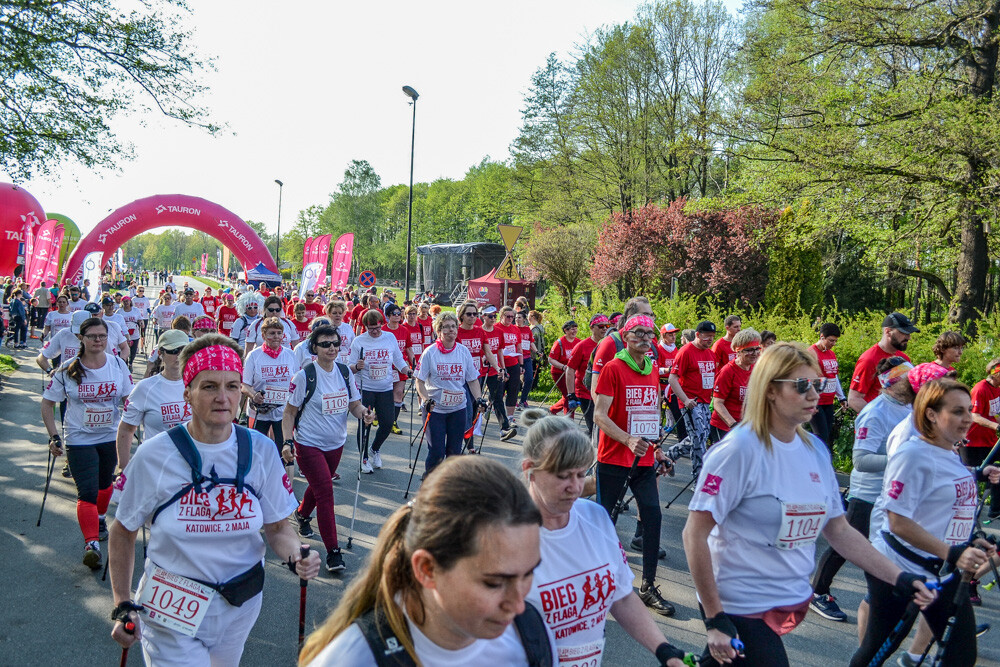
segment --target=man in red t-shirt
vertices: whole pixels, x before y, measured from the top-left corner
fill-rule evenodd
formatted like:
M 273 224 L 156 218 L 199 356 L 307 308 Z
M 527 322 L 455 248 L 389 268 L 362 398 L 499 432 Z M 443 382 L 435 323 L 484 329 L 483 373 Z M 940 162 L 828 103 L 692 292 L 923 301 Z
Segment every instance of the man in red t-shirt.
M 206 287 L 200 301 L 204 309 L 206 315 L 214 319 L 215 319 L 217 309 L 219 305 L 219 299 L 213 295 L 211 287 Z
M 710 413 L 709 406 L 715 384 L 716 360 L 712 347 L 716 332 L 715 324 L 706 320 L 697 324 L 695 340 L 679 350 L 674 360 L 668 382 L 673 393 L 677 395 L 679 404 L 686 409 L 682 414 L 688 434 L 687 438 L 670 448 L 668 455 L 673 461 L 682 456 L 690 456 L 692 463 L 692 477 L 697 478 L 701 468 L 710 429 Z
M 417 319 L 417 323 L 420 329 L 423 339 L 422 346 L 429 347 L 434 338 L 433 327 L 433 319 L 429 313 L 431 304 L 425 301 L 419 304 L 419 314 Z
M 656 365 L 647 355 L 656 338 L 657 332 L 653 319 L 645 315 L 634 315 L 621 326 L 620 333 L 626 347 L 603 366 L 594 388 L 594 416 L 599 432 L 596 478 L 599 502 L 612 516 L 617 515 L 614 508 L 625 484 L 632 490 L 641 519 L 642 531 L 642 581 L 638 596 L 651 610 L 665 616 L 672 616 L 675 612 L 673 605 L 661 597 L 655 583 L 662 518 L 656 480 L 657 472 L 665 472 L 667 458 L 659 447 L 653 448 L 660 434 L 659 381 Z
M 909 361 L 909 357 L 904 353 L 911 335 L 920 331 L 905 315 L 894 311 L 883 320 L 883 335 L 879 342 L 861 355 L 854 369 L 847 399 L 849 407 L 858 413 L 879 394 L 880 387 L 876 377 L 876 366 L 881 359 L 893 356 L 899 356 Z
M 963 464 L 970 466 L 979 466 L 984 462 L 1000 434 L 1000 424 L 997 419 L 1000 414 L 1000 357 L 990 360 L 986 368 L 987 377 L 976 384 L 971 391 L 971 410 L 973 422 L 967 434 L 968 444 L 959 448 Z M 991 504 L 989 516 L 992 521 L 1000 517 L 1000 485 L 992 485 Z
M 810 346 L 810 351 L 816 356 L 825 379 L 824 389 L 820 394 L 817 410 L 810 422 L 812 432 L 824 442 L 832 451 L 831 432 L 834 415 L 834 405 L 835 399 L 845 406 L 847 402 L 839 378 L 839 367 L 836 355 L 832 349 L 839 339 L 841 331 L 835 323 L 823 323 L 820 328 L 820 336 L 818 342 Z
M 589 323 L 591 334 L 588 338 L 581 340 L 574 348 L 569 360 L 566 365 L 566 377 L 567 387 L 572 387 L 571 392 L 566 396 L 571 408 L 573 402 L 579 403 L 587 425 L 588 433 L 593 433 L 593 413 L 594 407 L 591 393 L 585 382 L 591 355 L 611 324 L 604 314 L 598 313 L 592 317 Z
M 660 338 L 656 346 L 660 378 L 660 383 L 668 409 L 676 426 L 676 436 L 679 441 L 686 438 L 686 430 L 682 421 L 677 423 L 681 416 L 680 409 L 676 395 L 669 388 L 669 376 L 675 358 L 679 348 L 676 344 L 676 336 L 680 329 L 671 323 L 667 323 L 660 328 Z
M 307 314 L 307 319 L 310 321 L 315 318 L 324 314 L 324 305 L 316 301 L 316 294 L 315 290 L 311 289 L 306 291 L 304 298 L 304 303 Z
M 720 370 L 728 363 L 734 359 L 736 354 L 732 346 L 733 337 L 741 330 L 741 318 L 736 315 L 730 315 L 724 319 L 725 336 L 717 340 L 713 346 L 712 350 L 716 358 L 716 368 Z

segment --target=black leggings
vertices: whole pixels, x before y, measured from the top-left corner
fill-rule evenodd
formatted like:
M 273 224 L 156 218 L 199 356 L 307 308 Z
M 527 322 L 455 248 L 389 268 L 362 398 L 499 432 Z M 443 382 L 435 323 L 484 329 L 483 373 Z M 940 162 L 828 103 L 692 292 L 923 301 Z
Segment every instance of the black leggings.
M 508 430 L 510 426 L 508 418 L 506 413 L 504 401 L 504 392 L 506 387 L 506 383 L 501 383 L 498 375 L 486 377 L 486 385 L 490 395 L 490 400 L 502 430 Z
M 977 656 L 976 623 L 968 593 L 968 586 L 956 576 L 946 583 L 938 593 L 937 599 L 922 612 L 935 637 L 939 639 L 946 625 L 958 586 L 964 588 L 956 616 L 956 623 L 947 646 L 943 663 L 949 667 L 962 667 L 975 665 Z M 867 631 L 861 645 L 850 662 L 850 667 L 863 667 L 869 665 L 873 658 L 903 615 L 909 601 L 894 595 L 892 586 L 866 573 L 871 611 L 869 615 Z M 890 656 L 907 636 L 913 624 L 914 618 L 896 638 L 886 656 Z
M 662 514 L 660 508 L 655 469 L 651 466 L 637 467 L 632 479 L 628 480 L 630 467 L 599 463 L 596 467 L 597 495 L 597 502 L 605 508 L 610 515 L 626 481 L 634 495 L 638 510 L 642 528 L 643 545 L 642 574 L 643 581 L 653 583 L 655 579 L 660 543 Z
M 254 429 L 268 437 L 273 429 L 273 439 L 280 454 L 282 447 L 283 440 L 282 420 L 270 421 L 257 418 L 254 422 Z
M 365 407 L 373 408 L 379 422 L 374 441 L 370 444 L 372 451 L 379 452 L 382 445 L 392 432 L 392 428 L 395 418 L 395 404 L 392 390 L 378 392 L 376 391 L 362 390 L 362 402 Z M 369 425 L 364 429 L 363 434 L 364 439 L 368 439 L 371 429 Z M 367 449 L 363 453 L 363 458 L 367 458 Z
M 742 667 L 789 667 L 789 662 L 781 637 L 770 628 L 763 619 L 748 618 L 736 615 L 726 614 L 727 618 L 732 621 L 744 646 L 745 658 L 736 658 L 732 664 Z M 707 646 L 700 663 L 704 667 L 718 667 L 719 663 L 710 657 Z
M 594 412 L 594 404 L 593 399 L 579 398 L 581 409 L 582 410 L 587 427 L 588 434 L 592 434 L 594 427 L 594 420 L 593 416 Z
M 825 443 L 832 454 L 833 448 L 833 444 L 831 440 L 834 412 L 834 404 L 817 405 L 817 411 L 813 416 L 810 422 L 812 432 Z
M 117 454 L 115 441 L 111 441 L 93 445 L 67 446 L 65 451 L 72 475 L 77 488 L 78 500 L 96 505 L 98 498 L 98 491 L 110 487 L 113 481 L 115 468 L 117 464 Z
M 512 408 L 516 406 L 521 386 L 521 373 L 522 367 L 520 363 L 515 365 L 506 367 L 507 377 L 504 387 L 505 395 L 505 405 Z
M 813 582 L 814 594 L 823 595 L 829 594 L 832 581 L 839 570 L 847 561 L 831 547 L 828 547 L 819 560 Z M 871 514 L 874 504 L 857 498 L 850 498 L 845 514 L 849 525 L 865 536 L 869 535 Z
M 128 342 L 130 349 L 129 358 L 128 363 L 130 368 L 131 368 L 138 350 L 140 339 L 136 339 L 130 340 Z

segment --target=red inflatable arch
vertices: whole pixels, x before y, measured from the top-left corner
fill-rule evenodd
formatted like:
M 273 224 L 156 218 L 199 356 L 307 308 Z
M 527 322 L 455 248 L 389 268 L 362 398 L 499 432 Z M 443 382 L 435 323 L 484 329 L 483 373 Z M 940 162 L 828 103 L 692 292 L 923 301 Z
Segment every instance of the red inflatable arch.
M 241 218 L 224 207 L 202 198 L 178 194 L 156 195 L 134 201 L 116 210 L 104 219 L 80 241 L 69 258 L 63 276 L 64 283 L 75 279 L 81 270 L 84 258 L 91 252 L 102 251 L 104 264 L 110 259 L 112 254 L 128 240 L 153 228 L 173 226 L 192 228 L 210 235 L 228 247 L 246 270 L 251 269 L 260 263 L 277 274 L 277 267 L 263 241 Z

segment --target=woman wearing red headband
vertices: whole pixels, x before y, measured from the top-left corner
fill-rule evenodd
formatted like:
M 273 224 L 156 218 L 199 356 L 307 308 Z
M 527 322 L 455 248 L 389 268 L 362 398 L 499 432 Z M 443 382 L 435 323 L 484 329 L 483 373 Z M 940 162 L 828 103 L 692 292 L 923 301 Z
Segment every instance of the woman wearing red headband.
M 110 573 L 115 606 L 112 637 L 125 648 L 140 639 L 147 664 L 238 664 L 247 637 L 260 611 L 265 543 L 304 580 L 317 575 L 320 561 L 315 551 L 302 560 L 299 541 L 288 519 L 296 506 L 291 485 L 272 442 L 260 434 L 234 425 L 241 389 L 242 355 L 233 339 L 211 333 L 189 344 L 180 355 L 186 399 L 192 408 L 192 420 L 146 441 L 126 467 L 121 498 L 109 542 Z M 143 575 L 133 598 L 131 588 L 137 530 L 150 524 L 150 541 Z M 127 633 L 123 624 L 126 620 L 138 624 L 135 634 Z M 183 598 L 181 609 L 173 608 Z
M 741 419 L 752 367 L 760 356 L 760 334 L 751 328 L 739 331 L 732 339 L 731 348 L 735 354 L 733 360 L 726 363 L 716 376 L 713 394 L 713 410 L 710 420 L 709 444 L 713 444 L 721 440 Z

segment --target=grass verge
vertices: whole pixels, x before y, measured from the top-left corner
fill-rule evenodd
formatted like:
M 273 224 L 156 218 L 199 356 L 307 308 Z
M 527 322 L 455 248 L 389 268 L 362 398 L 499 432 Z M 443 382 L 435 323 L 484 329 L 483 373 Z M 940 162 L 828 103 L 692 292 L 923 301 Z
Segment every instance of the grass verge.
M 18 369 L 18 364 L 10 355 L 0 354 L 0 374 L 8 374 L 13 372 Z

